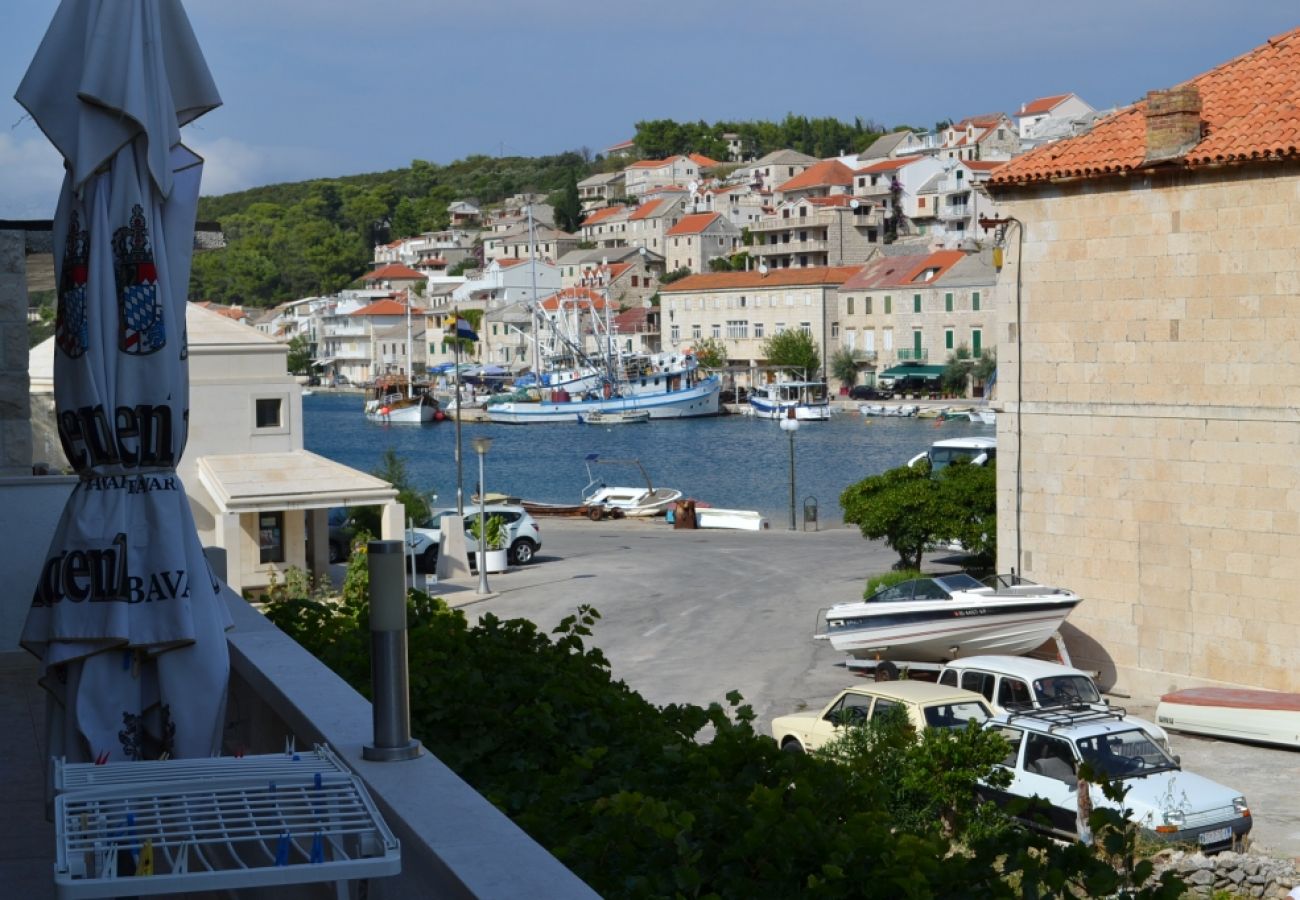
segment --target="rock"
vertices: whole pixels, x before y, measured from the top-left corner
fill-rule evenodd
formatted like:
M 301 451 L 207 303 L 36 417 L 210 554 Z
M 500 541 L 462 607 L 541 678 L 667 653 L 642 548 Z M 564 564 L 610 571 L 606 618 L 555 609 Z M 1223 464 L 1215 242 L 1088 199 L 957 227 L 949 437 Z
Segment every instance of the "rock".
M 1246 878 L 1246 874 L 1244 870 L 1240 868 L 1232 868 L 1226 875 L 1227 879 L 1234 885 L 1239 885 Z
M 1205 868 L 1197 868 L 1186 880 L 1191 884 L 1197 886 L 1212 886 L 1216 879 L 1212 870 Z
M 1259 873 L 1261 866 L 1260 860 L 1256 858 L 1248 858 L 1244 866 L 1247 875 L 1252 876 Z

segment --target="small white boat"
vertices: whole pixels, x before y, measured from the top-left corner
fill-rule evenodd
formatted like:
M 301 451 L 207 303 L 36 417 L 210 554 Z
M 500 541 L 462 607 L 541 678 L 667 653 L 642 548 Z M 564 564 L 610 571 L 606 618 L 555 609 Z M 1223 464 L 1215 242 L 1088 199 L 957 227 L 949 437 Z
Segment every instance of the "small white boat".
M 859 407 L 859 411 L 863 416 L 900 417 L 915 417 L 919 411 L 919 406 L 915 405 L 864 404 Z
M 828 421 L 832 415 L 825 382 L 793 381 L 779 381 L 754 387 L 748 398 L 752 413 L 759 418 L 778 419 L 786 418 L 792 408 L 798 421 Z
M 439 405 L 428 393 L 410 398 L 395 393 L 367 401 L 365 407 L 365 416 L 371 421 L 382 423 L 398 423 L 415 424 L 433 422 L 439 417 Z
M 695 511 L 697 528 L 710 528 L 761 531 L 767 526 L 766 520 L 758 511 L 705 507 L 697 507 Z
M 880 590 L 865 600 L 835 605 L 824 612 L 825 631 L 813 636 L 829 640 L 834 648 L 856 658 L 922 662 L 944 662 L 961 657 L 988 654 L 1022 655 L 1044 644 L 1083 598 L 1067 590 L 1038 585 L 1015 576 L 998 576 L 991 587 L 962 572 L 930 578 L 913 579 Z
M 1156 712 L 1156 721 L 1163 727 L 1179 731 L 1230 739 L 1264 743 L 1300 749 L 1300 694 L 1251 689 L 1206 687 L 1180 690 L 1162 696 Z
M 593 510 L 603 510 L 629 517 L 648 517 L 662 515 L 684 494 L 680 490 L 654 487 L 639 460 L 624 458 L 601 459 L 598 454 L 590 454 L 585 459 L 590 483 L 583 489 L 582 500 L 583 506 Z M 592 473 L 592 464 L 634 465 L 640 472 L 645 481 L 645 487 L 613 486 L 607 485 Z
M 649 410 L 620 410 L 606 411 L 596 410 L 584 415 L 580 414 L 578 418 L 579 423 L 584 423 L 594 425 L 607 425 L 638 424 L 647 423 L 651 418 Z
M 977 407 L 968 411 L 968 416 L 971 421 L 989 425 L 996 425 L 996 410 L 986 407 Z

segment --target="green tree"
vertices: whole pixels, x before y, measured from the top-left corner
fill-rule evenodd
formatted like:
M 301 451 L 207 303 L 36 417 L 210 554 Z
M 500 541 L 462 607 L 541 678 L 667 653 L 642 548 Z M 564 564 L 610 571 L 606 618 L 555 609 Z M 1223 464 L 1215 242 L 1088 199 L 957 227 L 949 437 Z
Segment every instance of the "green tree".
M 781 367 L 799 377 L 810 377 L 820 368 L 821 360 L 818 346 L 810 334 L 800 329 L 791 329 L 775 333 L 764 342 L 763 353 L 769 365 Z
M 728 356 L 725 343 L 720 339 L 706 338 L 694 343 L 694 352 L 698 362 L 702 367 L 714 369 L 725 367 L 728 361 Z
M 991 464 L 977 466 L 960 459 L 943 469 L 938 480 L 943 526 L 940 530 L 939 539 L 957 542 L 967 553 L 991 564 L 996 560 L 997 546 L 997 514 L 996 467 Z
M 971 377 L 976 384 L 987 385 L 993 377 L 997 367 L 997 361 L 996 350 L 986 348 L 975 361 L 971 371 Z
M 311 359 L 310 346 L 307 337 L 303 335 L 297 335 L 288 342 L 287 369 L 290 374 L 299 375 L 306 375 L 310 373 Z
M 372 474 L 389 483 L 398 490 L 397 499 L 404 509 L 404 518 L 417 522 L 429 517 L 430 509 L 427 495 L 417 490 L 410 481 L 404 462 L 393 448 L 387 448 L 384 452 L 380 465 Z M 348 509 L 357 524 L 358 530 L 363 530 L 376 535 L 381 533 L 381 509 L 376 506 L 362 506 Z
M 571 171 L 561 190 L 551 195 L 550 202 L 553 208 L 555 227 L 562 231 L 570 233 L 577 233 L 584 218 L 575 175 Z
M 670 284 L 693 274 L 691 270 L 687 267 L 682 267 L 666 273 L 660 277 L 660 281 L 661 285 L 666 284 Z
M 857 361 L 852 350 L 842 347 L 833 354 L 830 361 L 831 372 L 834 376 L 846 389 L 851 388 L 856 384 L 858 376 Z
M 904 466 L 871 476 L 846 488 L 840 497 L 844 523 L 858 526 L 864 538 L 871 540 L 882 540 L 899 555 L 899 568 L 920 570 L 924 551 L 941 529 L 939 522 L 943 510 L 935 484 L 931 478 L 928 464 L 922 463 L 914 467 Z
M 971 368 L 969 348 L 965 344 L 961 344 L 949 355 L 940 377 L 941 386 L 944 393 L 957 396 L 965 396 Z

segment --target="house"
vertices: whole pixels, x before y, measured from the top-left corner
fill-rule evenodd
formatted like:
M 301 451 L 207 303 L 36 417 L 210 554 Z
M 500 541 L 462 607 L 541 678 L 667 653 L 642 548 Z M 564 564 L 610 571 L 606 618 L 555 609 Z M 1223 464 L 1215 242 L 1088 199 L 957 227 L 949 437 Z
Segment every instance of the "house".
M 739 229 L 747 228 L 762 218 L 771 200 L 770 195 L 760 192 L 748 184 L 721 184 L 713 183 L 705 186 L 698 186 L 689 196 L 685 205 L 685 211 L 691 213 L 717 212 Z
M 1016 414 L 998 423 L 1007 438 L 998 454 L 999 563 L 1042 583 L 1063 584 L 1087 598 L 1066 625 L 1065 638 L 1076 663 L 1146 698 L 1175 687 L 1215 682 L 1292 692 L 1300 690 L 1300 617 L 1294 591 L 1300 575 L 1300 525 L 1296 363 L 1300 173 L 1296 110 L 1300 105 L 1300 28 L 1168 90 L 1159 90 L 1097 122 L 1086 134 L 1032 150 L 994 172 L 987 187 L 1006 215 L 990 234 L 1006 248 L 998 304 L 1007 311 L 999 342 L 999 402 Z
M 808 168 L 820 162 L 817 158 L 789 149 L 783 149 L 770 152 L 756 161 L 748 171 L 749 182 L 758 190 L 771 190 L 777 185 L 791 180 Z
M 993 299 L 996 280 L 991 251 L 981 255 L 951 250 L 876 258 L 845 281 L 839 292 L 839 346 L 852 352 L 864 364 L 874 364 L 878 373 L 902 362 L 943 366 L 958 347 L 965 347 L 976 360 L 990 351 L 997 323 Z
M 824 367 L 838 337 L 838 290 L 859 268 L 855 266 L 837 267 L 776 269 L 771 271 L 725 272 L 692 275 L 660 287 L 661 329 L 666 323 L 668 348 L 687 347 L 707 337 L 725 342 L 728 366 L 759 366 L 767 362 L 762 349 L 768 337 L 791 328 L 808 332 L 821 349 Z
M 577 183 L 578 190 L 583 212 L 587 212 L 615 203 L 624 197 L 625 175 L 621 172 L 599 173 L 583 179 Z
M 389 263 L 362 276 L 362 280 L 368 290 L 401 291 L 418 287 L 422 289 L 427 283 L 427 275 L 401 263 Z
M 727 219 L 717 213 L 702 213 L 684 216 L 665 233 L 665 254 L 669 271 L 689 270 L 695 272 L 707 272 L 709 260 L 730 255 L 738 251 L 740 244 L 740 231 Z
M 534 367 L 535 348 L 533 338 L 535 320 L 535 304 L 527 301 L 521 301 L 497 306 L 485 311 L 479 330 L 482 362 L 496 365 L 512 373 L 519 373 Z
M 1031 141 L 1040 130 L 1041 126 L 1050 120 L 1069 121 L 1085 117 L 1097 112 L 1092 106 L 1072 92 L 1035 99 L 1023 104 L 1016 114 L 1018 133 L 1022 143 Z
M 929 213 L 931 200 L 921 196 L 921 190 L 930 180 L 944 171 L 943 161 L 931 155 L 883 160 L 854 171 L 853 197 L 861 204 L 870 204 L 870 208 L 879 211 L 882 222 L 889 223 L 896 211 L 903 217 L 895 235 L 892 224 L 882 225 L 882 239 L 894 239 L 909 234 L 917 235 L 924 234 L 926 224 L 914 225 L 912 220 L 918 217 L 925 218 Z
M 756 263 L 772 268 L 818 268 L 864 262 L 875 254 L 882 239 L 882 205 L 858 201 L 846 194 L 832 196 L 806 196 L 784 202 L 771 212 L 750 225 L 751 243 L 747 250 Z
M 665 234 L 684 214 L 684 207 L 687 194 L 680 192 L 662 192 L 645 200 L 628 215 L 626 245 L 633 247 L 643 247 L 655 253 L 666 256 Z
M 669 186 L 686 187 L 690 182 L 698 180 L 702 174 L 702 164 L 706 169 L 718 165 L 715 161 L 698 155 L 690 156 L 677 155 L 660 160 L 643 160 L 631 164 L 624 170 L 625 178 L 625 192 L 628 197 L 642 197 L 655 188 Z
M 838 160 L 825 160 L 808 167 L 793 178 L 783 182 L 774 189 L 774 199 L 779 202 L 807 197 L 823 197 L 851 193 L 854 180 L 854 171 Z
M 238 323 L 249 324 L 250 316 L 240 305 L 223 305 L 210 301 L 197 301 L 199 307 L 210 311 Z
M 531 228 L 526 222 L 507 230 L 483 235 L 483 258 L 485 263 L 501 260 L 524 260 L 534 255 L 541 260 L 555 260 L 578 245 L 579 237 L 534 221 Z
M 644 248 L 622 248 L 572 251 L 559 261 L 562 288 L 587 287 L 601 290 L 620 308 L 642 306 L 654 293 L 665 270 L 665 258 Z
M 447 210 L 452 228 L 462 228 L 477 225 L 482 221 L 482 210 L 477 201 L 472 199 L 463 199 L 454 201 L 448 205 Z
M 454 290 L 453 303 L 476 304 L 480 309 L 533 299 L 557 291 L 561 285 L 559 269 L 555 264 L 544 260 L 529 261 L 520 259 L 504 258 L 489 263 L 477 278 L 468 280 Z
M 634 139 L 628 139 L 617 143 L 609 147 L 604 152 L 604 156 L 612 158 L 630 158 L 635 156 L 637 151 L 636 145 Z
M 982 237 L 977 224 L 980 218 L 997 216 L 996 206 L 980 186 L 1004 163 L 974 160 L 943 160 L 943 171 L 934 175 L 916 190 L 916 203 L 911 218 L 918 231 L 931 237 L 931 245 L 936 249 L 961 249 L 964 242 Z
M 727 143 L 727 157 L 729 162 L 739 163 L 752 157 L 752 145 L 750 140 L 737 133 L 728 132 L 723 134 L 722 139 Z
M 580 227 L 581 242 L 593 244 L 598 247 L 619 247 L 627 245 L 628 220 L 635 208 L 621 205 L 614 205 L 594 210 L 586 217 Z
M 615 337 L 621 351 L 630 354 L 653 354 L 661 351 L 660 310 L 653 307 L 640 306 L 627 309 L 615 316 L 613 321 Z
M 1002 112 L 965 118 L 957 123 L 948 125 L 940 134 L 936 154 L 939 158 L 970 160 L 1008 160 L 1020 151 L 1019 132 L 1015 123 Z
M 929 146 L 925 136 L 906 130 L 884 134 L 858 155 L 860 167 L 885 159 L 895 159 L 905 156 L 920 154 Z

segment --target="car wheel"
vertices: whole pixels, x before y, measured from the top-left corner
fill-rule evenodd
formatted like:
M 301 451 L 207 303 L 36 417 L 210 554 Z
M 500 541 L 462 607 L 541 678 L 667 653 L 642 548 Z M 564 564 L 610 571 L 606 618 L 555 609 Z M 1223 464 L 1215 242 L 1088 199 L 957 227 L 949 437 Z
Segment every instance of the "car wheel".
M 536 547 L 532 540 L 526 539 L 517 540 L 511 548 L 511 563 L 515 565 L 527 565 L 533 560 L 536 551 Z
M 436 572 L 437 566 L 438 553 L 436 545 L 431 545 L 421 554 L 420 561 L 420 567 L 423 573 L 432 573 Z
M 782 751 L 789 753 L 801 755 L 805 753 L 804 749 L 800 743 L 794 738 L 789 738 L 781 746 Z
M 898 668 L 892 661 L 883 661 L 876 666 L 874 674 L 874 680 L 878 682 L 891 681 L 898 680 L 899 675 Z
M 342 545 L 335 541 L 329 541 L 329 563 L 333 564 L 343 562 L 344 556 Z

